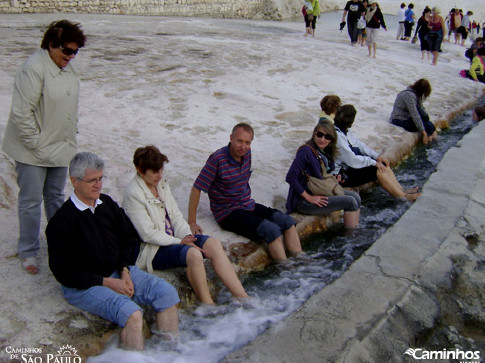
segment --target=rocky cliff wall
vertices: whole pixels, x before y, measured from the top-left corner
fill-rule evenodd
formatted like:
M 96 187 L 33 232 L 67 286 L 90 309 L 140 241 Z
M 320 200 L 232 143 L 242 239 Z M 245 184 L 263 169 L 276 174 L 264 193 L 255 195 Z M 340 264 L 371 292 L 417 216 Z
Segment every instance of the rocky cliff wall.
M 235 18 L 277 20 L 288 19 L 300 16 L 303 0 L 233 0 L 229 1 L 219 0 L 0 0 L 0 13 L 10 13 L 14 14 L 29 13 L 82 13 L 105 14 L 137 15 L 174 16 L 204 16 L 218 18 Z M 481 4 L 481 0 L 468 0 L 464 10 L 474 10 L 474 19 L 481 23 L 485 20 L 485 13 Z M 346 0 L 320 0 L 320 6 L 322 13 L 345 8 Z M 381 0 L 379 3 L 384 14 L 396 14 L 399 4 L 394 0 Z M 447 11 L 457 4 L 451 0 L 442 0 L 442 14 L 446 15 Z M 424 7 L 429 4 L 424 0 L 415 0 L 415 11 L 418 17 Z
M 280 20 L 299 16 L 302 5 L 302 0 L 234 0 L 230 1 L 218 0 L 12 0 L 4 1 L 0 0 L 0 13 L 11 13 L 15 14 L 28 13 L 82 13 L 105 14 L 134 15 L 179 16 L 204 16 L 220 18 L 234 18 Z M 323 11 L 329 11 L 338 9 L 336 2 L 330 1 L 321 5 Z
M 0 12 L 7 13 L 89 13 L 112 14 L 149 15 L 174 16 L 203 16 L 237 18 L 266 18 L 271 12 L 266 11 L 266 0 L 237 0 L 233 1 L 211 0 L 110 0 L 106 1 L 102 0 L 52 0 L 46 1 L 12 0 L 10 1 L 0 1 Z

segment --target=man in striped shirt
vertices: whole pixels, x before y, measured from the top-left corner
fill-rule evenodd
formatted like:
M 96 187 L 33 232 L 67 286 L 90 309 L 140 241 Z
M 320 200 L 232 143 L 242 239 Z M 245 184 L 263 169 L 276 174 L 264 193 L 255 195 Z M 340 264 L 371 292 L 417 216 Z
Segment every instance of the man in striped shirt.
M 270 256 L 275 260 L 287 260 L 286 249 L 292 256 L 302 252 L 300 240 L 295 227 L 295 221 L 289 216 L 275 209 L 256 203 L 251 197 L 251 190 L 249 184 L 249 180 L 251 173 L 251 151 L 250 147 L 254 136 L 254 129 L 248 123 L 240 123 L 233 127 L 228 146 L 221 148 L 211 155 L 195 181 L 190 194 L 188 220 L 192 233 L 197 234 L 203 233 L 202 228 L 196 223 L 197 209 L 199 203 L 201 191 L 207 192 L 209 197 L 212 212 L 219 225 L 224 229 L 241 235 L 252 240 L 263 240 L 267 243 Z

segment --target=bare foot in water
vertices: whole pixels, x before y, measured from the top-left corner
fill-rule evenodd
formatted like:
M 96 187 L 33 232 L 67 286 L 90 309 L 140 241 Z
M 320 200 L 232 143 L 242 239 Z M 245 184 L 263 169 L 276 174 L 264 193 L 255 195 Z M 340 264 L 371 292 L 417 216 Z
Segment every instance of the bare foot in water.
M 419 187 L 413 187 L 415 188 L 406 189 L 403 191 L 407 194 L 414 194 L 418 192 Z
M 411 202 L 413 202 L 417 200 L 422 194 L 423 193 L 406 193 L 405 195 L 405 199 Z

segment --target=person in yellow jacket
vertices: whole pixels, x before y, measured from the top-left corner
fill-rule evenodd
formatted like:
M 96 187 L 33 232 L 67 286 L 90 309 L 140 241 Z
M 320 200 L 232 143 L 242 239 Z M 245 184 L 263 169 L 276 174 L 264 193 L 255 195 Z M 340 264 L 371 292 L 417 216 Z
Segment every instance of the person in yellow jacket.
M 485 83 L 484 65 L 485 63 L 485 47 L 482 47 L 477 50 L 477 54 L 476 55 L 473 59 L 471 64 L 470 69 L 467 73 L 467 76 L 472 79 L 476 82 L 480 82 Z
M 313 1 L 309 1 L 311 5 L 311 8 L 310 6 L 306 7 L 306 34 L 304 35 L 312 35 L 313 38 L 315 35 L 316 21 L 317 17 L 320 17 L 320 9 L 319 0 L 311 0 Z

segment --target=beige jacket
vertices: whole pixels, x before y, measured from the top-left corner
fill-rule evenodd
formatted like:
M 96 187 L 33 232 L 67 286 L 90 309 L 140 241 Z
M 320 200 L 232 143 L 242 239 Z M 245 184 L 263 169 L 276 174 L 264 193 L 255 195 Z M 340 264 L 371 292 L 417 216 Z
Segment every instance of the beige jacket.
M 136 264 L 139 268 L 146 269 L 151 273 L 153 272 L 152 261 L 160 246 L 166 246 L 180 243 L 180 240 L 191 233 L 189 225 L 185 220 L 174 199 L 166 179 L 162 179 L 158 186 L 158 191 L 160 199 L 154 197 L 141 177 L 137 174 L 130 182 L 125 191 L 122 205 L 124 209 L 144 243 L 141 244 L 140 252 L 137 259 Z M 174 233 L 174 237 L 169 235 L 165 232 L 165 220 L 166 216 L 165 211 L 167 211 L 171 221 Z
M 78 119 L 78 105 L 80 82 L 72 67 L 68 64 L 64 69 L 60 69 L 50 57 L 47 50 L 41 49 L 32 55 L 21 67 L 15 78 L 11 111 L 2 142 L 2 150 L 8 155 L 17 161 L 31 165 L 50 167 L 68 166 L 77 149 L 77 143 L 76 139 Z

